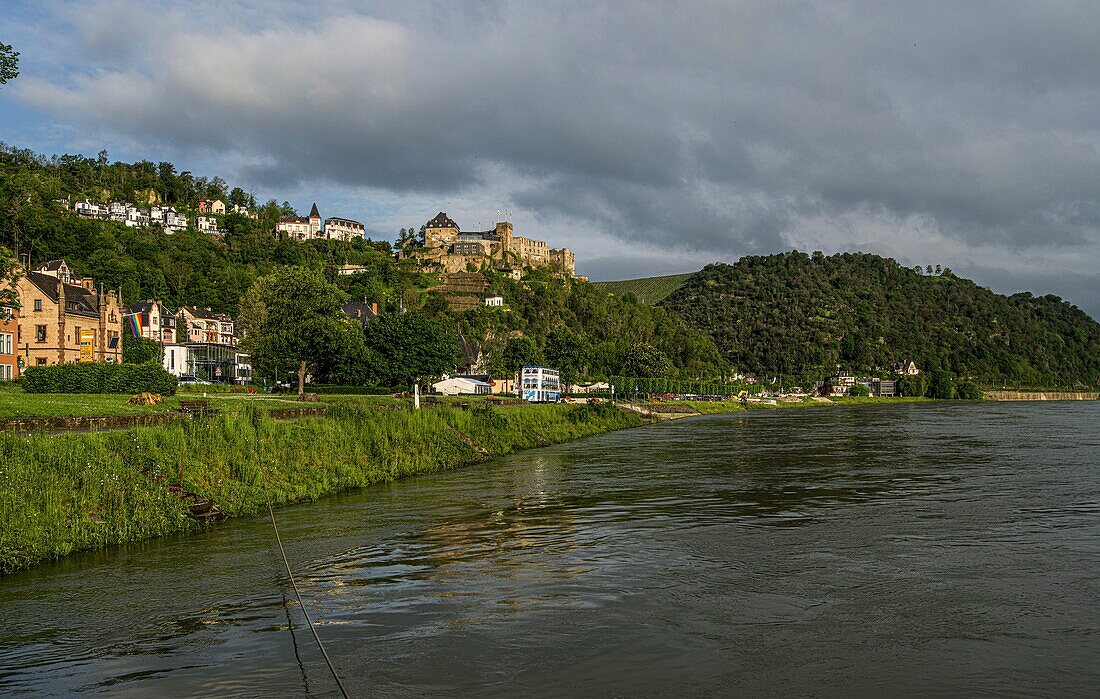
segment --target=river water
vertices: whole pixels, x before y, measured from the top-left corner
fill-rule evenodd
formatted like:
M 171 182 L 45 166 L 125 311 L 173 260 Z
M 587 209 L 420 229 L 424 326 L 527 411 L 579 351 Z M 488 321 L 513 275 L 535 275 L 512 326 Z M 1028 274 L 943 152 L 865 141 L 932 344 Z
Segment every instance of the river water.
M 460 471 L 424 476 L 277 511 L 287 552 L 329 654 L 353 695 L 652 696 L 683 695 L 1081 695 L 1100 689 L 1100 403 L 981 403 L 764 411 L 660 424 L 524 453 Z M 206 532 L 68 558 L 0 581 L 0 694 L 336 696 L 336 690 L 283 578 L 269 523 L 257 519 L 233 521 Z

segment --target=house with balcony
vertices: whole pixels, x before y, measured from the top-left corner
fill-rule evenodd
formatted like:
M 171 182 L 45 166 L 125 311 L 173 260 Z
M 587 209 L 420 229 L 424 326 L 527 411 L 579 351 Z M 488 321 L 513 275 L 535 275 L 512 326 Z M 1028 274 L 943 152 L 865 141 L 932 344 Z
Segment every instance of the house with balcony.
M 178 375 L 193 375 L 204 380 L 223 383 L 240 383 L 251 379 L 250 366 L 241 360 L 248 357 L 237 350 L 239 342 L 233 318 L 227 314 L 214 312 L 209 308 L 183 306 L 176 311 L 176 344 L 165 348 L 165 369 Z
M 215 313 L 209 308 L 202 308 L 191 306 L 181 306 L 176 313 L 177 329 L 177 341 L 181 343 L 195 343 L 216 344 L 235 347 L 239 344 L 235 331 L 235 323 L 230 315 L 222 313 Z
M 83 218 L 96 219 L 101 219 L 105 220 L 109 218 L 109 208 L 107 205 L 91 202 L 88 200 L 73 203 L 73 211 L 79 216 Z
M 161 224 L 167 234 L 171 234 L 185 230 L 187 226 L 187 218 L 181 214 L 173 207 L 159 207 L 153 206 L 150 210 L 149 218 L 151 223 L 157 223 Z
M 201 232 L 217 235 L 220 233 L 217 219 L 213 217 L 202 216 L 198 216 L 196 220 L 196 229 Z

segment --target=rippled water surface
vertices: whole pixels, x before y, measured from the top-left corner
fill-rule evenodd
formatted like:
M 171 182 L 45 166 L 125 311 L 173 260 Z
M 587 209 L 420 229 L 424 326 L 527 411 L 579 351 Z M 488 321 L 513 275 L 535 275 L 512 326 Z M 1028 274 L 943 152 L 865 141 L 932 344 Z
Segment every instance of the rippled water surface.
M 929 405 L 758 412 L 661 424 L 512 456 L 468 469 L 407 480 L 277 512 L 288 552 L 329 653 L 353 694 L 382 696 L 461 695 L 611 695 L 1092 694 L 1100 682 L 1100 403 Z M 206 532 L 80 556 L 0 580 L 0 693 L 149 695 L 334 695 L 335 689 L 282 576 L 269 523 L 260 519 L 231 522 Z

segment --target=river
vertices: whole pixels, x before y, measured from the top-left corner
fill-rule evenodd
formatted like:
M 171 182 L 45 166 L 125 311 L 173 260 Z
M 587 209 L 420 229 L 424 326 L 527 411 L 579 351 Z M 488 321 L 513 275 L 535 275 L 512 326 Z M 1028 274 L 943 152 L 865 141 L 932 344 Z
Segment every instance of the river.
M 462 470 L 424 476 L 276 511 L 290 561 L 332 660 L 353 695 L 387 696 L 908 695 L 1083 695 L 1100 688 L 1100 403 L 981 403 L 878 406 L 754 412 L 659 424 L 511 456 Z M 336 690 L 286 584 L 268 521 L 236 520 L 201 533 L 80 555 L 0 579 L 0 694 L 336 696 Z

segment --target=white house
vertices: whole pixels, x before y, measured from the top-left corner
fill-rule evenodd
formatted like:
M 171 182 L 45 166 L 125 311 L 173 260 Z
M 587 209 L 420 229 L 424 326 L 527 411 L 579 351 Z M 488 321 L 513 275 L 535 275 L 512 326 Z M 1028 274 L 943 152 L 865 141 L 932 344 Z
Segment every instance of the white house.
M 97 218 L 106 219 L 109 215 L 109 210 L 107 206 L 85 200 L 73 203 L 73 211 L 79 216 L 86 218 Z
M 337 274 L 343 276 L 353 275 L 356 274 L 368 272 L 368 267 L 362 265 L 348 264 L 344 264 L 337 270 Z
M 504 300 L 502 296 L 489 296 L 484 299 L 484 305 L 487 307 L 504 307 Z
M 258 219 L 258 214 L 251 210 L 247 207 L 239 204 L 234 204 L 231 209 L 232 213 L 243 215 L 255 220 Z
M 894 368 L 896 373 L 903 375 L 916 375 L 921 372 L 913 360 L 906 360 L 897 363 Z
M 187 218 L 178 212 L 173 207 L 169 207 L 163 210 L 162 218 L 162 222 L 166 232 L 171 233 L 182 231 L 187 228 Z
M 468 377 L 456 376 L 457 377 L 446 378 L 431 385 L 433 392 L 443 395 L 450 396 L 463 394 L 476 395 L 486 395 L 492 393 L 492 388 L 490 384 L 486 382 Z
M 165 370 L 177 377 L 194 373 L 194 360 L 192 348 L 183 345 L 175 344 L 169 344 L 163 346 L 163 357 L 162 362 Z
M 354 220 L 337 217 L 330 217 L 324 221 L 323 227 L 324 237 L 331 239 L 346 241 L 363 238 L 365 234 L 365 225 Z
M 127 205 L 126 211 L 126 215 L 124 223 L 127 227 L 147 227 L 150 221 L 150 217 L 135 206 L 131 205 Z
M 197 216 L 196 229 L 201 232 L 207 232 L 215 235 L 219 233 L 217 219 L 212 217 Z

